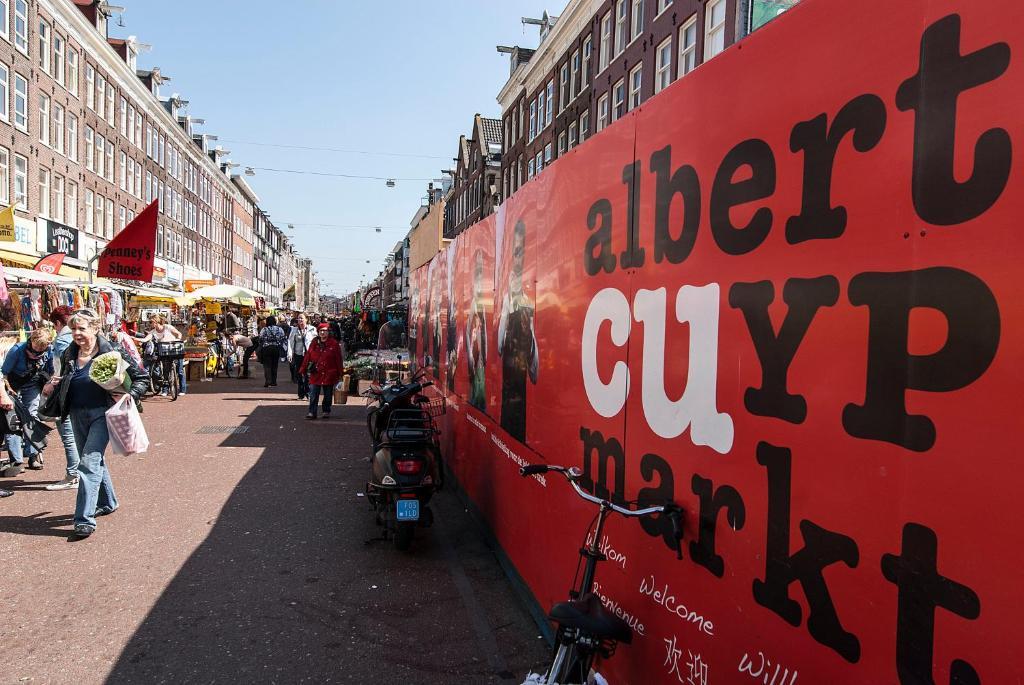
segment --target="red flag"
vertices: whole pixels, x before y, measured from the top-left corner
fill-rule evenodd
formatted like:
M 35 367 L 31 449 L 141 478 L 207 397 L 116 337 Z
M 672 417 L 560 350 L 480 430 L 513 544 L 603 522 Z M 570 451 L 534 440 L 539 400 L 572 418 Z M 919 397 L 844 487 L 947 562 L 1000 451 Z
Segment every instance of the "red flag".
M 57 252 L 45 256 L 39 260 L 33 268 L 38 271 L 49 274 L 59 274 L 66 253 L 62 252 Z
M 157 223 L 158 201 L 155 200 L 117 235 L 108 244 L 101 254 L 99 261 L 98 275 L 102 277 L 128 279 L 152 283 L 154 266 Z

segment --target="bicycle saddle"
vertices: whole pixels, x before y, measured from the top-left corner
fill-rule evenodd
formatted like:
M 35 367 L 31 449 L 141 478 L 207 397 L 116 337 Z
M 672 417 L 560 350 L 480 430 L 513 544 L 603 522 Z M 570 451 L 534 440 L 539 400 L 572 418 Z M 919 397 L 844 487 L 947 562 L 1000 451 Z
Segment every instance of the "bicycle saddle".
M 631 644 L 632 632 L 627 623 L 620 618 L 606 611 L 599 598 L 591 592 L 576 600 L 554 604 L 549 614 L 549 618 L 556 621 L 561 625 L 578 628 L 598 638 L 615 640 L 627 644 Z

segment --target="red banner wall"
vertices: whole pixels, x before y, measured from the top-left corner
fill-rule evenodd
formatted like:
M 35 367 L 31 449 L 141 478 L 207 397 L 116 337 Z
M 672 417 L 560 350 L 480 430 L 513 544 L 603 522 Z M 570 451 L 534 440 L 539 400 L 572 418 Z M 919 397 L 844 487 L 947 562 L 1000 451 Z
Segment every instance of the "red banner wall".
M 1024 206 L 1021 167 L 1012 154 L 1022 139 L 1021 4 L 1008 2 L 961 3 L 944 0 L 849 3 L 807 0 L 564 156 L 412 276 L 412 321 L 419 355 L 430 354 L 452 402 L 444 437 L 449 464 L 542 606 L 566 599 L 581 538 L 594 513 L 561 480 L 518 477 L 520 463 L 544 461 L 583 468 L 590 489 L 617 500 L 678 501 L 687 511 L 683 561 L 676 561 L 660 523 L 611 520 L 597 588 L 606 605 L 633 625 L 636 639 L 600 668 L 614 683 L 1019 683 L 1022 544 L 1017 503 L 1024 477 L 1013 456 L 1022 431 L 1015 398 L 1024 380 L 1019 217 Z

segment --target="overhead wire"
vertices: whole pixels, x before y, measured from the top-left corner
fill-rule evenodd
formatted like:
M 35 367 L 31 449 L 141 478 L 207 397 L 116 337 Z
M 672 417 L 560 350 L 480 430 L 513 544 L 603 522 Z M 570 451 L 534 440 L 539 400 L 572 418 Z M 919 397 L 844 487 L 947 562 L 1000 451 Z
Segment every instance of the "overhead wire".
M 409 153 L 402 153 L 348 149 L 316 146 L 310 146 L 294 145 L 274 143 L 266 143 L 228 139 L 219 139 L 220 142 L 267 147 L 316 151 L 324 151 L 379 156 L 433 159 L 443 159 L 447 160 L 451 158 L 443 155 L 432 155 Z

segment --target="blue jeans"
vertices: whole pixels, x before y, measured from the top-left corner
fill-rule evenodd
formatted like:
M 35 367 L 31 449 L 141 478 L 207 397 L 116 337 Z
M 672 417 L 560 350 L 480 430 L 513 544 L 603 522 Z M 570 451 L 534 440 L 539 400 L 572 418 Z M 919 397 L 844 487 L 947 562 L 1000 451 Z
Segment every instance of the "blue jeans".
M 78 466 L 80 461 L 78 449 L 75 440 L 72 423 L 69 416 L 62 421 L 58 420 L 56 427 L 64 447 L 67 465 L 67 474 L 68 478 L 78 478 Z
M 175 362 L 175 367 L 177 371 L 179 379 L 179 392 L 183 393 L 187 391 L 186 377 L 183 359 L 177 359 Z
M 32 460 L 38 452 L 31 443 L 23 444 L 22 432 L 18 433 L 8 433 L 5 437 L 6 446 L 14 464 L 22 464 L 25 458 Z M 27 385 L 20 389 L 17 394 L 33 416 L 36 416 L 37 410 L 40 403 L 40 397 L 41 387 L 37 385 Z
M 309 413 L 315 416 L 317 415 L 317 407 L 320 394 L 323 392 L 323 411 L 324 415 L 330 415 L 333 397 L 333 386 L 327 385 L 309 385 Z
M 74 525 L 87 525 L 95 529 L 96 525 L 95 513 L 97 509 L 112 511 L 119 507 L 104 456 L 109 440 L 105 414 L 107 408 L 77 409 L 73 408 L 69 416 L 80 460 L 78 467 L 79 482 L 74 519 Z

